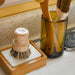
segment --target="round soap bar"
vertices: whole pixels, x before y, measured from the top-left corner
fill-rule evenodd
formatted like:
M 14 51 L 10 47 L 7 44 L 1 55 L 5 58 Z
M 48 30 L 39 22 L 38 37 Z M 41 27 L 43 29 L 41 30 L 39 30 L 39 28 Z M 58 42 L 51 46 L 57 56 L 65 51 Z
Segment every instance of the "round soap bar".
M 13 49 L 18 52 L 24 52 L 28 50 L 29 48 L 29 40 L 28 39 L 29 35 L 29 31 L 25 28 L 18 28 L 14 31 L 15 39 L 13 41 Z

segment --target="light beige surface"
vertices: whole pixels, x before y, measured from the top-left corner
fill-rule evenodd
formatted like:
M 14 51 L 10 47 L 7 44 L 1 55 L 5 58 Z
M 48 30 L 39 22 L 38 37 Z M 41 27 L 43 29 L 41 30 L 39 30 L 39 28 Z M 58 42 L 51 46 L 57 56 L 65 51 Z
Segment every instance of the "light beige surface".
M 25 75 L 75 75 L 75 51 L 70 52 L 66 51 L 65 51 L 63 55 L 63 56 L 60 57 L 55 59 L 49 59 L 48 57 L 47 61 L 47 65 L 46 66 L 42 68 L 27 74 Z
M 41 15 L 41 11 L 42 10 L 39 9 L 31 11 L 18 14 L 3 18 L 0 18 L 0 48 L 1 48 L 3 47 L 11 44 L 13 37 L 14 39 L 13 31 L 18 27 L 26 27 L 30 32 L 30 39 L 34 39 L 40 37 L 40 31 L 41 19 L 40 21 Z M 65 51 L 63 56 L 59 57 L 61 58 L 53 59 L 49 59 L 47 60 L 47 64 L 46 66 L 42 68 L 32 72 L 26 75 L 51 75 L 49 74 L 54 75 L 75 75 L 75 53 L 74 51 L 70 52 Z M 72 2 L 72 3 L 69 15 L 69 23 L 68 28 L 73 27 L 75 27 L 75 2 Z M 0 68 L 0 75 L 6 75 L 4 71 L 3 71 L 1 67 Z M 55 6 L 51 6 L 50 9 L 51 10 L 55 10 Z

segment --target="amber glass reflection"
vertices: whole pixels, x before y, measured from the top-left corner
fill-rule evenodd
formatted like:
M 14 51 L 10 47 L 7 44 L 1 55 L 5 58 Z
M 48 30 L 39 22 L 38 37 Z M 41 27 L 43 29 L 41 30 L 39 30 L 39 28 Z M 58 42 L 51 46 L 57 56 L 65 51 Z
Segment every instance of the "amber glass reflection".
M 61 55 L 62 55 L 64 46 L 64 40 L 67 27 L 67 25 L 68 19 L 66 18 L 62 20 L 57 20 L 57 15 L 56 11 L 51 11 L 50 13 L 52 18 L 52 22 L 47 20 L 45 18 L 44 19 L 42 15 L 41 22 L 41 46 L 40 46 L 42 50 L 46 53 L 48 57 L 57 57 Z M 47 30 L 46 25 L 48 23 L 52 24 L 55 30 L 54 31 L 54 38 L 52 39 L 53 38 L 48 38 L 54 40 L 54 46 L 53 44 L 54 49 L 53 47 L 53 51 L 51 54 L 50 50 L 51 52 L 50 48 L 48 52 L 46 49 L 47 45 L 47 37 L 46 38 L 47 34 L 46 36 L 47 32 L 46 34 L 46 28 Z M 57 43 L 59 45 L 60 49 L 58 48 Z M 50 36 L 53 34 L 49 34 Z M 48 44 L 50 44 L 50 40 L 49 43 Z M 55 40 L 57 39 L 57 41 Z M 50 51 L 50 55 L 49 53 Z M 56 36 L 56 39 L 55 38 Z

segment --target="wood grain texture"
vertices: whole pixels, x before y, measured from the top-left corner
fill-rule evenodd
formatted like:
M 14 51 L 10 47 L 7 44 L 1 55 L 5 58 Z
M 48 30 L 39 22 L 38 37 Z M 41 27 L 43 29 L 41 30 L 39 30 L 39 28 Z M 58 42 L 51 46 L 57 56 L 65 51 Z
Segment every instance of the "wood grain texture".
M 31 2 L 27 2 L 15 5 L 9 7 L 1 8 L 0 9 L 0 18 L 3 17 L 15 14 L 23 12 L 29 11 L 40 8 L 40 7 L 39 3 L 37 3 L 34 1 L 29 1 Z M 53 5 L 57 3 L 55 2 L 58 0 L 50 0 L 49 3 L 49 5 Z
M 42 67 L 46 65 L 47 56 L 35 45 L 32 41 L 29 42 L 41 53 L 41 57 L 40 57 L 36 59 L 31 60 L 23 64 L 19 65 L 15 67 L 12 67 L 9 63 L 4 57 L 1 53 L 0 51 L 0 64 L 2 68 L 3 68 L 7 75 L 23 75 L 37 69 Z M 10 48 L 12 47 L 7 47 Z M 7 48 L 6 47 L 6 49 L 7 49 Z M 3 50 L 2 49 L 2 51 L 3 51 Z
M 3 3 L 6 1 L 4 0 L 0 0 L 0 6 L 4 4 Z
M 1 8 L 11 6 L 18 4 L 25 3 L 25 2 L 34 1 L 32 0 L 4 0 L 5 1 L 3 5 L 1 6 L 0 7 Z M 3 0 L 1 0 L 2 3 Z
M 55 42 L 55 46 L 57 50 L 61 48 L 60 47 L 56 36 L 55 29 L 55 28 L 52 22 L 48 22 L 51 21 L 52 21 L 52 19 L 48 9 L 48 4 L 49 0 L 45 0 L 45 1 L 40 3 L 41 9 L 42 9 L 43 17 L 47 20 L 49 21 L 45 21 L 46 33 L 46 40 L 47 38 L 46 43 L 46 48 L 45 52 L 49 55 L 51 55 L 54 51 L 54 40 Z M 51 35 L 50 36 L 50 34 L 51 34 Z

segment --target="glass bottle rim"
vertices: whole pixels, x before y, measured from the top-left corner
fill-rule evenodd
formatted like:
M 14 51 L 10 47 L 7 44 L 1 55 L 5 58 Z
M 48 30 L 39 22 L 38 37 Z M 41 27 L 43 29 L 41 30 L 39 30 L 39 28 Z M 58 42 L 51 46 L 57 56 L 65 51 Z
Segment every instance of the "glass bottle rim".
M 68 21 L 68 15 L 65 19 L 58 21 L 50 21 L 48 20 L 43 17 L 43 13 L 41 17 L 44 21 L 47 21 L 53 23 L 63 22 Z

